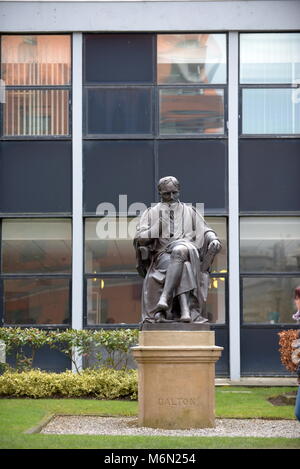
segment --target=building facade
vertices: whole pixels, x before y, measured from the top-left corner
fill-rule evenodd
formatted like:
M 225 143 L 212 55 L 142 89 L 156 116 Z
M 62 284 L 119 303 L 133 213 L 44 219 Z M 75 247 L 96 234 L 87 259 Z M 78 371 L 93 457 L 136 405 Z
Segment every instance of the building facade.
M 216 343 L 225 348 L 216 373 L 236 380 L 241 376 L 286 374 L 278 354 L 278 333 L 281 329 L 298 327 L 293 320 L 293 291 L 300 283 L 300 195 L 299 190 L 300 156 L 300 3 L 296 1 L 215 1 L 1 2 L 1 78 L 0 205 L 1 269 L 0 273 L 1 319 L 4 326 L 26 326 L 48 328 L 97 328 L 138 327 L 142 281 L 136 272 L 132 236 L 139 209 L 159 200 L 156 185 L 160 176 L 173 175 L 181 181 L 181 199 L 185 202 L 204 204 L 206 219 L 220 237 L 223 247 L 212 268 L 207 314 L 216 335 Z M 67 365 L 45 350 L 40 357 L 40 366 L 61 370 Z

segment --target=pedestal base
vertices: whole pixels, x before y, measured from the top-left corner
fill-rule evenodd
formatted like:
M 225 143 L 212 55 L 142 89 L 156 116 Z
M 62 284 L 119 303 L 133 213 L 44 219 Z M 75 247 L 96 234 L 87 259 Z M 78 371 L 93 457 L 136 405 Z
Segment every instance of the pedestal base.
M 138 393 L 139 397 L 139 425 L 154 428 L 179 429 L 215 427 L 215 363 L 221 355 L 222 348 L 214 345 L 214 331 L 163 331 L 141 331 L 139 338 L 139 346 L 132 348 L 134 357 L 138 363 L 139 383 Z

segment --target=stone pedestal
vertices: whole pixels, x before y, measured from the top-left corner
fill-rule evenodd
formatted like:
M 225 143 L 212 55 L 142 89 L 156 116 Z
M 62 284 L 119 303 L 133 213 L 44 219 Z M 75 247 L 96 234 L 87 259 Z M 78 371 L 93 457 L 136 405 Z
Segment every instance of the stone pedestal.
M 134 357 L 138 364 L 139 386 L 139 426 L 158 428 L 175 429 L 215 427 L 215 363 L 219 358 L 223 348 L 215 346 L 214 332 L 207 330 L 144 330 L 140 332 L 138 346 L 132 348 Z

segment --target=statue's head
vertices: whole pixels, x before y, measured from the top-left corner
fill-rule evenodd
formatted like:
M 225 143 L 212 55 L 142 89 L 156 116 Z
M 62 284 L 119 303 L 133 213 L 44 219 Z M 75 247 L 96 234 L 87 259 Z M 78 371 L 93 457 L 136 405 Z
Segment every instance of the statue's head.
M 158 183 L 158 190 L 160 194 L 162 202 L 172 203 L 178 200 L 180 188 L 180 184 L 178 180 L 174 177 L 172 176 L 168 176 L 160 179 Z

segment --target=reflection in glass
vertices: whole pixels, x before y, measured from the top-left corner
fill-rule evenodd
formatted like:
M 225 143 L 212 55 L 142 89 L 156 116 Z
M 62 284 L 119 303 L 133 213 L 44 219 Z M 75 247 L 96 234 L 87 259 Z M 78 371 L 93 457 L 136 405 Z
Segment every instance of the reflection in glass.
M 209 323 L 226 323 L 225 302 L 225 291 L 226 279 L 222 277 L 215 278 L 211 276 L 206 306 L 206 313 Z
M 138 221 L 124 218 L 113 218 L 106 217 L 99 219 L 86 219 L 85 226 L 85 271 L 88 273 L 113 272 L 136 272 L 136 259 L 133 244 L 133 238 L 136 225 Z
M 300 271 L 300 217 L 242 217 L 240 223 L 240 268 L 242 272 L 296 272 Z
M 65 90 L 55 90 L 10 90 L 6 92 L 6 102 L 4 105 L 4 125 L 3 134 L 6 136 L 28 136 L 69 135 L 69 91 Z
M 110 324 L 136 324 L 140 322 L 141 318 L 141 307 L 140 305 L 142 289 L 142 278 L 125 278 L 103 279 L 96 278 L 87 280 L 87 325 Z
M 69 279 L 40 278 L 25 278 L 21 279 L 6 279 L 3 281 L 4 285 L 4 324 L 68 324 L 70 319 L 69 313 L 70 309 L 69 300 Z
M 2 273 L 71 273 L 72 252 L 71 243 L 71 224 L 69 220 L 55 219 L 48 220 L 42 219 L 5 219 L 2 224 Z
M 222 217 L 205 217 L 205 220 L 210 227 L 217 233 L 218 238 L 222 244 L 222 249 L 215 258 L 211 268 L 212 275 L 214 273 L 227 273 L 227 235 L 226 218 Z
M 262 84 L 273 83 L 292 83 L 300 79 L 300 33 L 252 33 L 246 34 L 242 33 L 240 37 L 240 82 L 252 84 L 258 83 Z
M 226 34 L 164 34 L 158 36 L 157 41 L 158 67 L 158 83 L 175 83 L 179 84 L 184 83 L 207 83 L 211 84 L 226 83 Z
M 151 118 L 152 112 L 151 89 L 147 88 L 106 88 L 88 89 L 87 122 L 87 134 L 150 134 L 152 131 L 152 125 Z
M 70 84 L 71 76 L 71 41 L 69 35 L 3 35 L 1 42 L 2 79 L 4 80 L 6 85 L 65 85 Z
M 192 134 L 196 135 L 207 134 L 217 134 L 224 133 L 224 94 L 223 90 L 211 89 L 189 88 L 172 89 L 172 88 L 164 89 L 159 90 L 160 104 L 160 134 Z
M 294 304 L 294 289 L 300 285 L 300 278 L 282 277 L 264 278 L 261 277 L 257 278 L 243 278 L 243 320 L 247 323 L 267 323 L 271 324 L 280 323 L 295 323 L 292 317 L 296 310 Z
M 300 134 L 300 103 L 297 95 L 299 94 L 297 89 L 283 88 L 279 89 L 243 89 L 242 93 L 243 117 L 243 134 Z

